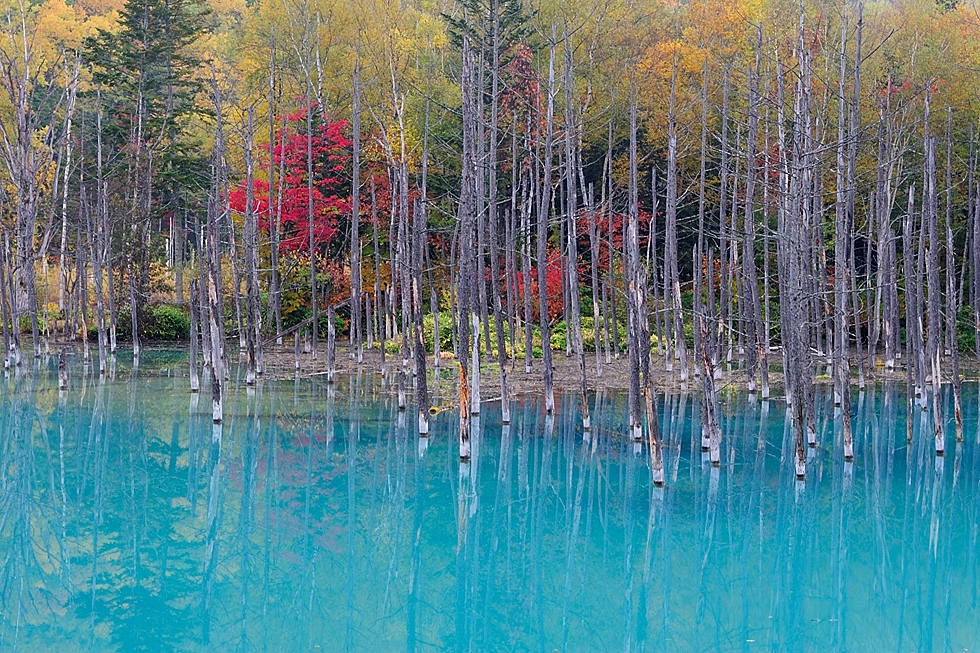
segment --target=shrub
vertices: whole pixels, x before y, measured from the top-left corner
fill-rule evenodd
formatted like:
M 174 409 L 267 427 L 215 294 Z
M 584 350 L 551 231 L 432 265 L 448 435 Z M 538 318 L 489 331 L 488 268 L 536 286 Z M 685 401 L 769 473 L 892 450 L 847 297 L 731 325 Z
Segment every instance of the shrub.
M 167 304 L 162 304 L 155 306 L 149 307 L 140 326 L 141 336 L 148 340 L 182 340 L 189 338 L 190 326 L 189 314 L 179 307 Z
M 449 311 L 441 311 L 439 317 L 439 339 L 441 351 L 452 351 L 452 316 Z M 426 351 L 430 353 L 434 351 L 434 321 L 432 313 L 428 313 L 423 316 L 423 339 Z

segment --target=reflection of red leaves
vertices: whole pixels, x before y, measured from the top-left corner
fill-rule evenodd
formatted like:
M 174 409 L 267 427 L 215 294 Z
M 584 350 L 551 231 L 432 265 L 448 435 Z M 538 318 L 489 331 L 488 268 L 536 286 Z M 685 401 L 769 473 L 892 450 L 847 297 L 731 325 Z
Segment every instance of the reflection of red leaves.
M 318 534 L 313 540 L 318 548 L 326 549 L 334 553 L 339 553 L 343 552 L 345 548 L 341 543 L 341 537 L 347 530 L 336 524 L 328 526 L 325 531 Z
M 316 419 L 313 423 L 314 440 L 313 467 L 309 469 L 309 417 L 280 416 L 277 420 L 281 436 L 277 440 L 274 466 L 270 465 L 268 444 L 259 451 L 252 465 L 251 481 L 253 496 L 257 497 L 256 505 L 266 505 L 266 497 L 271 493 L 272 497 L 268 504 L 270 526 L 279 538 L 299 542 L 308 535 L 314 546 L 341 553 L 345 548 L 346 520 L 342 517 L 346 509 L 346 500 L 342 499 L 349 467 L 345 461 L 334 459 L 324 461 L 323 444 L 326 439 L 326 419 Z M 243 457 L 235 457 L 229 462 L 228 479 L 229 487 L 238 492 L 244 492 Z M 282 553 L 284 558 L 296 564 L 303 562 L 295 552 L 303 549 L 298 546 L 283 546 Z M 274 476 L 267 475 L 267 470 L 274 470 Z

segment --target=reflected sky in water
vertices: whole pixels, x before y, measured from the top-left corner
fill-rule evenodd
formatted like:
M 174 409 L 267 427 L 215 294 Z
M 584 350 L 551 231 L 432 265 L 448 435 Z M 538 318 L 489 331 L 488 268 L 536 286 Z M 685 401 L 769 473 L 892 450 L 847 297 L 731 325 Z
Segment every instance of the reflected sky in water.
M 517 401 L 510 427 L 500 425 L 499 407 L 489 402 L 474 428 L 474 459 L 460 465 L 456 440 L 458 415 L 450 408 L 433 417 L 431 438 L 424 442 L 379 376 L 275 382 L 247 391 L 234 369 L 222 426 L 211 425 L 210 394 L 190 395 L 182 356 L 147 351 L 138 370 L 121 357 L 114 375 L 102 381 L 74 365 L 71 390 L 59 394 L 54 364 L 4 379 L 0 420 L 0 651 L 917 651 L 980 651 L 980 609 L 977 604 L 980 503 L 977 385 L 964 386 L 965 443 L 948 445 L 946 458 L 934 457 L 929 413 L 913 412 L 914 445 L 906 446 L 906 400 L 897 385 L 854 395 L 855 463 L 843 463 L 829 388 L 818 388 L 820 446 L 809 451 L 809 478 L 801 485 L 794 478 L 786 405 L 733 394 L 722 396 L 723 466 L 714 469 L 701 457 L 698 395 L 660 397 L 668 487 L 652 488 L 647 449 L 626 439 L 626 395 L 609 391 L 592 396 L 593 432 L 585 437 L 573 395 L 562 395 L 551 418 L 534 396 Z M 448 376 L 436 384 L 434 403 L 451 404 L 456 387 Z

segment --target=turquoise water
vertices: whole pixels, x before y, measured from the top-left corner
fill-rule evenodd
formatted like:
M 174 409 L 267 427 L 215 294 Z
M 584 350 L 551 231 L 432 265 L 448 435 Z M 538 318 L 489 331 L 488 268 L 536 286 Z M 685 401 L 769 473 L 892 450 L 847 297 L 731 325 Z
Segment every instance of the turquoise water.
M 625 397 L 617 392 L 594 395 L 592 438 L 584 439 L 574 396 L 562 396 L 551 419 L 533 397 L 518 402 L 510 428 L 500 426 L 498 406 L 487 404 L 478 422 L 472 463 L 460 466 L 455 439 L 457 416 L 449 409 L 435 416 L 427 448 L 378 376 L 272 383 L 248 392 L 232 379 L 222 427 L 211 425 L 209 395 L 190 396 L 181 357 L 148 351 L 136 373 L 124 359 L 104 382 L 73 366 L 72 388 L 59 394 L 54 366 L 2 380 L 0 420 L 0 651 L 880 651 L 980 651 L 980 609 L 977 604 L 980 507 L 977 386 L 965 387 L 966 442 L 948 445 L 946 458 L 934 457 L 928 413 L 915 412 L 915 446 L 906 447 L 905 399 L 896 386 L 854 395 L 855 463 L 845 465 L 833 444 L 838 435 L 829 396 L 821 393 L 820 446 L 810 451 L 809 478 L 802 486 L 794 479 L 785 404 L 725 395 L 723 466 L 714 469 L 701 459 L 697 395 L 661 397 L 661 424 L 666 443 L 667 488 L 651 488 L 648 451 L 625 440 Z M 455 387 L 447 378 L 436 389 L 437 400 L 448 403 Z

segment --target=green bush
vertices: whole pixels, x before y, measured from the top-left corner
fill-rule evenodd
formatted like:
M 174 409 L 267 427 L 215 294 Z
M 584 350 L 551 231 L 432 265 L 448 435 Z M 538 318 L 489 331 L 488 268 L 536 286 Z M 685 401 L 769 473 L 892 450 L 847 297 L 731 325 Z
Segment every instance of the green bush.
M 562 351 L 565 349 L 567 340 L 567 322 L 563 320 L 554 325 L 551 331 L 550 336 L 551 347 L 553 351 Z
M 30 316 L 25 315 L 20 317 L 19 322 L 20 334 L 27 334 L 32 333 L 32 325 Z M 35 318 L 39 330 L 43 330 L 43 322 L 39 314 Z
M 441 351 L 452 351 L 452 315 L 447 311 L 441 311 L 439 315 L 439 339 Z M 427 352 L 434 352 L 434 319 L 432 314 L 428 313 L 423 316 L 423 339 L 425 346 Z
M 444 352 L 452 352 L 452 317 L 448 311 L 441 311 L 439 320 L 440 350 Z M 524 342 L 524 327 L 519 325 L 517 329 L 517 343 L 511 343 L 509 337 L 509 326 L 506 321 L 504 325 L 508 354 L 521 358 L 525 357 Z M 593 316 L 582 316 L 582 326 L 583 346 L 585 351 L 595 352 L 596 338 L 593 322 Z M 550 336 L 551 346 L 554 351 L 563 351 L 566 345 L 567 329 L 565 320 L 553 325 Z M 426 350 L 430 354 L 434 352 L 433 340 L 434 322 L 432 314 L 428 313 L 423 316 L 423 338 Z M 538 358 L 542 357 L 540 328 L 535 323 L 532 327 L 532 357 Z M 484 333 L 484 325 L 481 324 L 479 341 L 482 355 L 485 357 L 489 355 L 485 350 L 486 344 Z M 495 350 L 497 336 L 495 322 L 492 318 L 490 324 L 491 340 Z M 400 338 L 395 342 L 387 342 L 389 352 L 396 353 L 400 350 L 401 342 Z M 625 325 L 619 322 L 619 335 L 621 343 L 625 335 Z M 603 335 L 600 329 L 600 345 Z
M 189 338 L 190 326 L 189 314 L 183 309 L 174 305 L 162 304 L 155 306 L 149 307 L 140 325 L 141 337 L 150 340 L 182 340 Z
M 971 352 L 975 351 L 976 345 L 976 331 L 974 321 L 973 309 L 968 306 L 963 306 L 958 310 L 956 327 L 957 335 L 957 347 L 962 352 Z
M 132 329 L 131 328 L 131 313 L 128 306 L 118 308 L 116 336 L 118 341 L 124 341 L 131 340 Z M 88 322 L 88 338 L 90 342 L 97 342 L 98 338 L 98 322 L 97 317 L 93 316 Z M 107 338 L 110 330 L 110 317 L 107 309 L 105 318 Z

